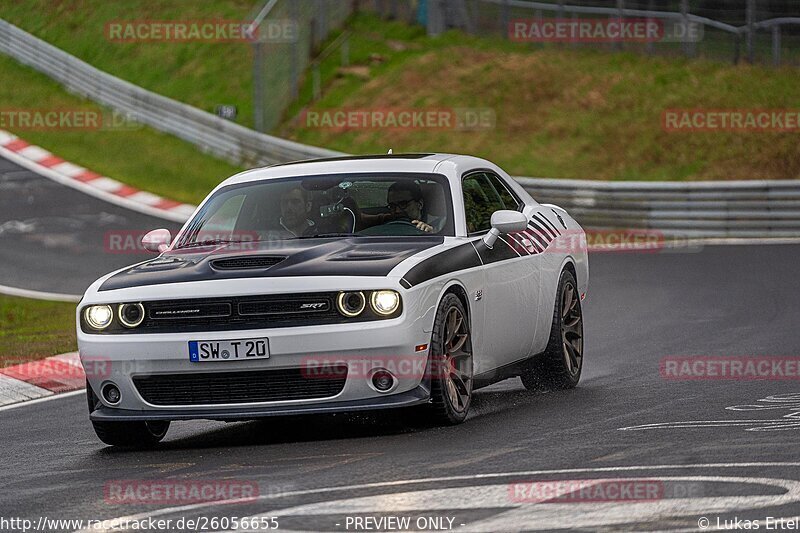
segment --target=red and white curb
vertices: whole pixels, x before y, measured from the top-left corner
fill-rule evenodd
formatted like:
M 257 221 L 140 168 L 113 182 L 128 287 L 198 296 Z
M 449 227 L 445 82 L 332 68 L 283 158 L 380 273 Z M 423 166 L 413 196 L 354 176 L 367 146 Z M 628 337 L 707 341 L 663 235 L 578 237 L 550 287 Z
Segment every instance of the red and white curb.
M 77 352 L 54 356 L 41 360 L 24 363 L 0 369 L 0 408 L 22 402 L 40 399 L 64 393 L 82 390 L 85 386 L 85 374 Z
M 194 211 L 196 206 L 166 199 L 154 194 L 134 188 L 120 182 L 64 160 L 39 146 L 33 145 L 11 133 L 0 129 L 0 155 L 36 173 L 65 185 L 110 202 L 143 213 L 178 222 L 185 222 Z

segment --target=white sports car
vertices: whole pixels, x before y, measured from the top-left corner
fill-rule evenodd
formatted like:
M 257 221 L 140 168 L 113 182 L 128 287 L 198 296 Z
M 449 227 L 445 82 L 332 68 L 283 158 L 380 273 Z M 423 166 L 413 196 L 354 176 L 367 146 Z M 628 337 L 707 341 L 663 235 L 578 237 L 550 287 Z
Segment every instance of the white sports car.
M 438 424 L 456 424 L 466 419 L 474 389 L 517 375 L 528 388 L 572 388 L 579 382 L 583 359 L 583 325 L 581 303 L 587 292 L 588 268 L 584 231 L 561 207 L 538 203 L 500 167 L 480 158 L 442 154 L 397 154 L 307 161 L 247 171 L 227 179 L 208 196 L 174 239 L 166 229 L 147 233 L 142 244 L 160 256 L 104 276 L 90 286 L 77 309 L 78 345 L 87 376 L 90 418 L 100 439 L 107 444 L 135 446 L 152 445 L 164 437 L 172 420 L 199 419 L 238 420 L 277 415 L 340 412 L 415 406 Z

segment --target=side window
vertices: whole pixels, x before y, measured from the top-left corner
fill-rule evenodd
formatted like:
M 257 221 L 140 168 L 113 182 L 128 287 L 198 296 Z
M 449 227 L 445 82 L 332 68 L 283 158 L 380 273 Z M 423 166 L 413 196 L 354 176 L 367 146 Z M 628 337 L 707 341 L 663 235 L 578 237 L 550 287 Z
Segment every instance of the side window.
M 494 187 L 501 198 L 506 209 L 513 210 L 519 210 L 520 206 L 520 202 L 513 196 L 504 182 L 497 175 L 486 173 L 487 177 Z
M 485 173 L 479 172 L 467 176 L 462 183 L 465 211 L 465 217 L 468 234 L 478 233 L 488 231 L 491 227 L 491 215 L 496 211 L 506 208 L 502 198 Z

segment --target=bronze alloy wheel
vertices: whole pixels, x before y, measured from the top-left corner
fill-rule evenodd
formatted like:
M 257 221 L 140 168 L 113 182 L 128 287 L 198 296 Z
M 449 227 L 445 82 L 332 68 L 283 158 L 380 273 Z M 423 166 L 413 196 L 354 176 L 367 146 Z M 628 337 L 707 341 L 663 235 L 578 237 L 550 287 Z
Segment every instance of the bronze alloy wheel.
M 471 402 L 473 382 L 473 358 L 470 326 L 468 314 L 461 299 L 453 293 L 448 293 L 443 298 L 437 311 L 432 335 L 430 357 L 431 401 L 429 406 L 430 421 L 436 424 L 451 425 L 463 422 L 466 418 Z
M 566 280 L 563 292 L 561 310 L 561 339 L 564 359 L 567 370 L 572 377 L 580 372 L 582 366 L 583 346 L 583 321 L 578 292 L 571 280 Z
M 472 390 L 472 356 L 470 342 L 470 334 L 467 323 L 460 309 L 452 306 L 448 311 L 445 319 L 444 352 L 444 358 L 441 370 L 445 388 L 451 405 L 456 412 L 463 413 L 469 406 Z
M 575 277 L 571 271 L 565 270 L 561 275 L 554 305 L 552 323 L 548 343 L 543 353 L 536 355 L 528 361 L 520 376 L 525 387 L 532 391 L 569 389 L 577 386 L 581 376 L 584 352 L 582 307 Z

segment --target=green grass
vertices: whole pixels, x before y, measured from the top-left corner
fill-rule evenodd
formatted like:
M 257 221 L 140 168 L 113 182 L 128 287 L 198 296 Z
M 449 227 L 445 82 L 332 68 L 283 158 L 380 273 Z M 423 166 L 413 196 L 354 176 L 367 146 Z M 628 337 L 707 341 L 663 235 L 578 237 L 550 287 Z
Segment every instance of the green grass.
M 0 295 L 0 368 L 63 353 L 77 350 L 75 326 L 75 304 L 41 301 Z
M 194 146 L 171 136 L 140 125 L 109 130 L 78 130 L 17 128 L 0 125 L 28 141 L 43 147 L 65 159 L 133 186 L 156 193 L 168 198 L 197 203 L 221 180 L 242 169 L 202 153 Z M 0 75 L 4 81 L 0 85 L 0 107 L 4 110 L 72 110 L 106 112 L 99 106 L 68 93 L 47 77 L 17 63 L 6 56 L 0 55 Z
M 275 133 L 306 143 L 353 153 L 396 151 L 439 151 L 476 154 L 494 160 L 513 174 L 585 179 L 658 180 L 795 179 L 800 176 L 800 145 L 797 133 L 665 132 L 661 126 L 661 112 L 673 108 L 797 108 L 800 100 L 796 69 L 729 64 L 725 62 L 561 46 L 511 43 L 496 37 L 471 37 L 455 31 L 432 39 L 426 36 L 423 27 L 384 21 L 363 12 L 350 20 L 351 68 L 341 69 L 337 50 L 322 63 L 323 99 L 313 103 L 311 75 L 304 76 L 299 101 L 290 106 Z M 24 4 L 5 3 L 0 8 L 0 16 L 105 70 L 147 88 L 207 110 L 222 102 L 239 106 L 239 121 L 251 126 L 251 46 L 242 43 L 109 43 L 103 31 L 108 21 L 131 20 L 243 19 L 253 6 L 249 0 L 206 0 L 189 3 L 163 0 L 122 2 L 33 0 Z M 197 201 L 215 182 L 238 169 L 206 157 L 198 160 L 195 150 L 170 137 L 146 129 L 136 133 L 34 132 L 21 134 L 67 158 L 138 187 L 187 201 Z M 382 129 L 339 131 L 308 128 L 297 119 L 302 111 L 344 108 L 477 108 L 490 110 L 496 117 L 495 128 L 476 131 L 421 129 Z M 29 94 L 27 88 L 34 76 L 3 60 L 0 69 L 12 75 L 0 90 L 0 104 L 32 107 L 53 99 L 53 85 L 37 80 Z
M 796 179 L 800 176 L 800 145 L 797 133 L 665 132 L 661 125 L 662 110 L 678 108 L 799 109 L 800 93 L 796 69 L 727 64 L 723 62 L 675 57 L 649 57 L 636 53 L 510 43 L 498 38 L 476 38 L 455 31 L 436 38 L 428 38 L 423 29 L 360 14 L 351 21 L 351 69 L 340 70 L 336 53 L 323 64 L 324 96 L 312 104 L 309 79 L 301 92 L 301 101 L 291 108 L 278 132 L 298 141 L 353 153 L 384 153 L 390 147 L 395 151 L 437 151 L 474 154 L 492 159 L 512 174 L 582 179 L 651 180 Z M 478 132 L 428 129 L 338 130 L 307 128 L 298 118 L 301 111 L 346 108 L 463 108 L 490 108 L 496 116 L 496 127 Z
M 255 4 L 253 0 L 27 0 L 23 2 L 0 2 L 0 17 L 104 71 L 153 91 L 211 112 L 219 104 L 236 105 L 239 111 L 237 120 L 248 127 L 252 127 L 252 46 L 245 42 L 113 42 L 106 37 L 106 23 L 125 21 L 205 21 L 210 20 L 245 21 Z

